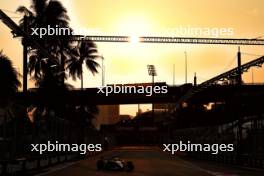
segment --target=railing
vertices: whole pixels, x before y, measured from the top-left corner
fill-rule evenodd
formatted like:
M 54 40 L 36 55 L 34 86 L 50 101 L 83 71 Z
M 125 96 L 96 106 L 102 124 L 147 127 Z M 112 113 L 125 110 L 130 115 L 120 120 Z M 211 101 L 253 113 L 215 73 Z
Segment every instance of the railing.
M 42 169 L 46 168 L 65 162 L 72 161 L 79 158 L 77 157 L 80 156 L 76 153 L 68 153 L 64 154 L 55 154 L 51 155 L 39 156 L 27 158 L 20 158 L 13 160 L 0 160 L 1 167 L 0 168 L 0 174 L 1 176 L 12 175 L 25 175 L 30 172 L 38 171 Z
M 85 156 L 81 155 L 78 153 L 73 153 L 68 152 L 70 153 L 59 153 L 47 155 L 41 155 L 33 157 L 27 158 L 18 158 L 14 160 L 0 160 L 0 176 L 13 175 L 17 175 L 21 176 L 22 175 L 26 175 L 30 173 L 35 173 L 39 172 L 43 169 L 51 167 L 55 165 L 70 162 L 77 161 L 83 158 L 84 157 L 92 157 L 102 152 L 87 152 Z
M 264 169 L 264 157 L 260 157 L 247 155 L 225 154 L 220 154 L 214 155 L 209 153 L 205 153 L 193 152 L 194 153 L 190 153 L 187 155 L 193 158 L 216 162 L 226 164 L 233 165 L 237 165 L 249 167 L 258 168 Z

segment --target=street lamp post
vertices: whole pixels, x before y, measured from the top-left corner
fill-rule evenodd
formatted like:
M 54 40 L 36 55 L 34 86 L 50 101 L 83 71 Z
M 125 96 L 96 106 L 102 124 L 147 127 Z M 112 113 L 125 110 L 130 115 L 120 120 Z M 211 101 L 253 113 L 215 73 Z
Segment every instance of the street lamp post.
M 175 86 L 175 64 L 173 64 L 173 86 Z
M 253 85 L 254 83 L 254 68 L 252 66 L 251 71 L 252 83 Z
M 100 56 L 102 60 L 102 61 L 101 65 L 102 63 L 101 67 L 101 71 L 102 73 L 101 72 L 102 76 L 101 74 L 102 78 L 102 86 L 105 86 L 105 71 L 104 60 L 104 56 L 102 55 Z
M 151 77 L 152 75 L 152 85 L 154 88 L 154 77 L 157 76 L 157 73 L 154 65 L 147 65 L 148 71 L 148 73 Z M 152 117 L 154 120 L 154 103 L 152 103 Z
M 188 67 L 187 56 L 187 52 L 186 51 L 184 52 L 185 56 L 185 84 L 187 84 L 187 80 L 188 74 L 187 76 L 188 73 L 188 69 L 187 71 Z

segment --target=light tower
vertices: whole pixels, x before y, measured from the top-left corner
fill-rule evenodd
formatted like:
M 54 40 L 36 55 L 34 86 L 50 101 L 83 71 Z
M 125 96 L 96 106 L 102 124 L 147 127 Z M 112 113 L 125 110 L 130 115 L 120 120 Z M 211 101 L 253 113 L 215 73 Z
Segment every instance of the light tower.
M 152 75 L 152 85 L 154 88 L 154 77 L 157 76 L 157 73 L 154 65 L 147 65 L 148 71 L 148 73 L 151 77 Z M 152 103 L 152 117 L 154 120 L 154 103 Z

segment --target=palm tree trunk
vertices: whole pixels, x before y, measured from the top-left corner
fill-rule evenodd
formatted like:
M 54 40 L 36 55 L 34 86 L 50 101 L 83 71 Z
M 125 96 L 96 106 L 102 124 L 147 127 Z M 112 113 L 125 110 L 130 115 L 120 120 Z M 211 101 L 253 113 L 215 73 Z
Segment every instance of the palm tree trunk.
M 63 56 L 63 52 L 61 47 L 61 73 L 62 71 L 61 75 L 61 79 L 60 77 L 61 81 L 60 79 L 62 86 L 63 88 L 65 84 L 65 57 Z
M 81 69 L 81 90 L 83 90 L 83 69 Z

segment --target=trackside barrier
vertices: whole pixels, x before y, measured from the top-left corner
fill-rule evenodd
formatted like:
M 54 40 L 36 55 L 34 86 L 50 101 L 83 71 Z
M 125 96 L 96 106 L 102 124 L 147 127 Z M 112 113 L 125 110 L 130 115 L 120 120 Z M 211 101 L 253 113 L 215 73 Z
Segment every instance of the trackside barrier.
M 70 161 L 78 160 L 79 158 L 79 154 L 77 153 L 57 153 L 59 154 L 50 155 L 46 155 L 33 157 L 27 158 L 19 158 L 15 160 L 0 160 L 0 166 L 1 164 L 0 171 L 0 176 L 15 175 L 26 175 L 30 172 L 36 172 L 41 170 L 42 169 L 50 167 L 55 165 L 58 164 Z
M 96 152 L 98 151 L 91 151 L 86 153 L 86 155 L 81 155 L 78 153 L 60 153 L 52 155 L 43 155 L 35 157 L 25 158 L 19 158 L 15 160 L 0 160 L 0 176 L 15 175 L 27 175 L 27 173 L 32 172 L 37 172 L 41 170 L 42 169 L 51 167 L 57 164 L 59 164 L 71 161 L 78 160 L 83 158 L 92 157 L 100 154 L 104 151 Z
M 258 156 L 242 155 L 240 156 L 236 154 L 212 154 L 204 152 L 187 152 L 183 153 L 179 152 L 175 154 L 179 157 L 186 158 L 192 158 L 196 159 L 203 160 L 211 161 L 224 164 L 232 165 L 236 165 L 254 168 L 264 169 L 264 157 Z M 161 145 L 158 149 L 158 151 L 163 152 L 162 147 Z M 171 153 L 169 152 L 165 152 L 169 155 L 171 155 Z
M 203 160 L 212 161 L 225 164 L 233 165 L 237 165 L 249 167 L 256 168 L 264 169 L 264 157 L 259 156 L 241 155 L 240 156 L 236 154 L 218 154 L 214 155 L 209 153 L 201 153 L 195 152 L 197 153 L 192 152 L 194 153 L 188 153 L 188 155 L 189 157 Z

